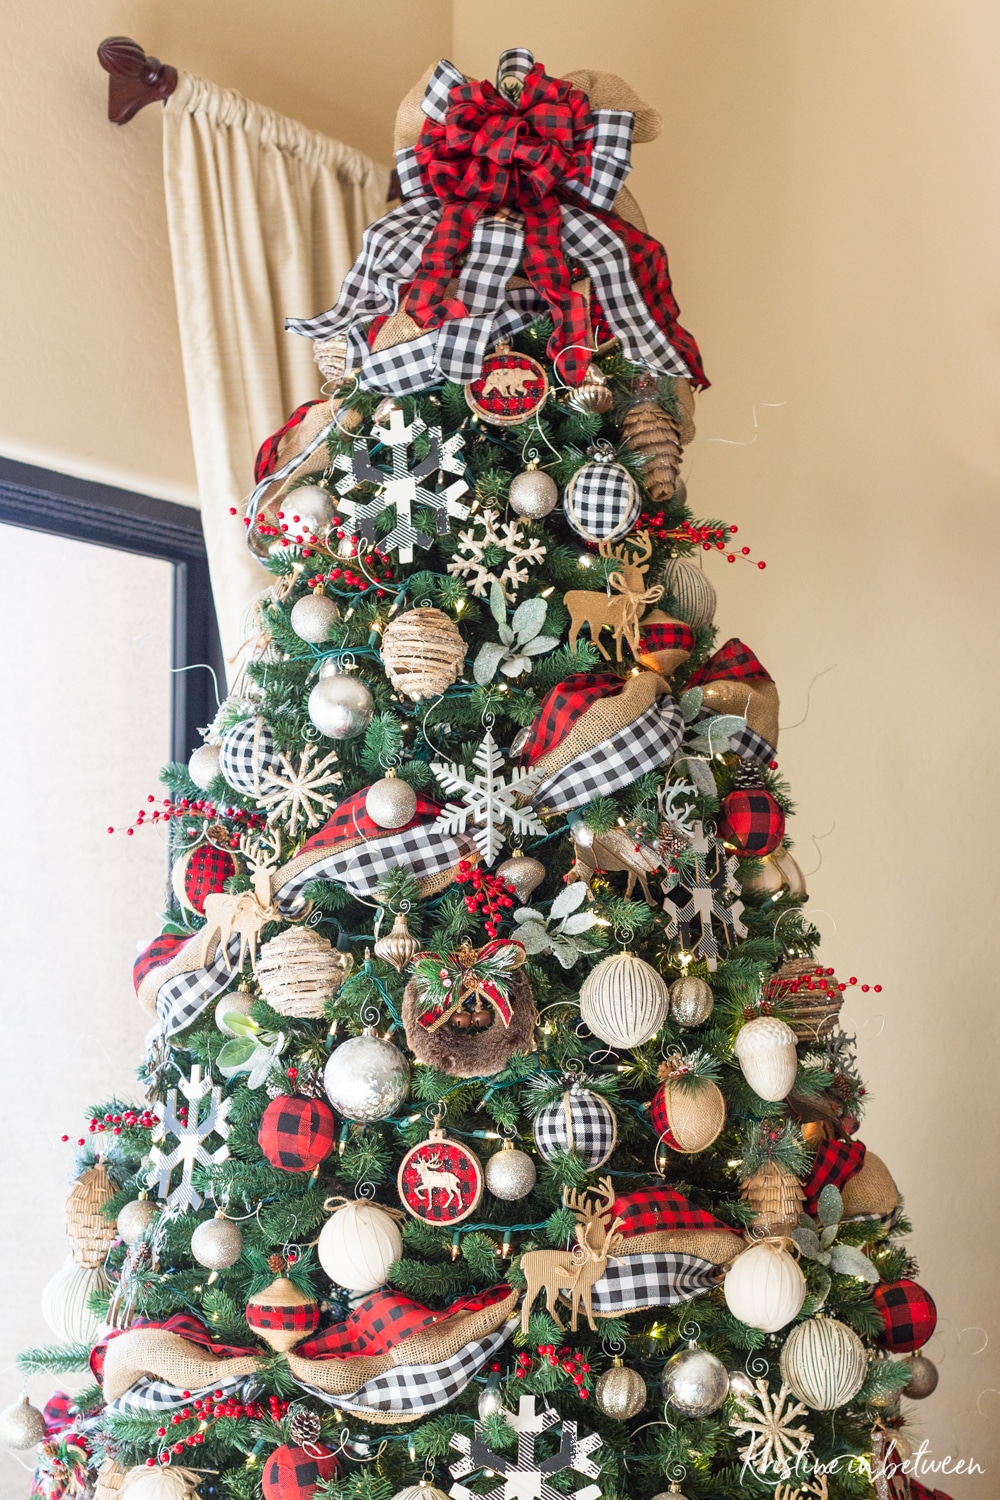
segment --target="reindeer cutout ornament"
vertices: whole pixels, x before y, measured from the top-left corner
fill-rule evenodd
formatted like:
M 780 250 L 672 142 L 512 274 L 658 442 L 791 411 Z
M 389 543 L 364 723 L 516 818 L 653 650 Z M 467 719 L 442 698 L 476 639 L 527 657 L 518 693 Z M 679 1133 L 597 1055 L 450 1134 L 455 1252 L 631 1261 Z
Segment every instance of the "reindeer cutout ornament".
M 447 1137 L 437 1115 L 427 1140 L 412 1148 L 403 1158 L 397 1176 L 397 1187 L 403 1207 L 416 1218 L 431 1224 L 460 1223 L 475 1211 L 483 1192 L 484 1174 L 478 1158 L 468 1149 Z
M 280 832 L 274 831 L 271 844 L 260 834 L 252 841 L 248 835 L 239 840 L 241 853 L 251 873 L 252 889 L 241 893 L 221 892 L 207 896 L 204 903 L 205 924 L 200 933 L 199 966 L 206 967 L 214 960 L 217 949 L 221 951 L 229 972 L 242 967 L 248 958 L 256 972 L 257 946 L 261 932 L 267 923 L 281 918 L 272 901 L 272 879 L 280 863 Z
M 571 590 L 564 594 L 563 601 L 570 615 L 569 648 L 575 650 L 580 629 L 584 624 L 588 625 L 592 642 L 606 660 L 612 660 L 600 637 L 604 627 L 614 631 L 615 657 L 621 662 L 623 640 L 634 655 L 638 654 L 640 637 L 639 620 L 647 606 L 659 600 L 663 593 L 663 585 L 645 586 L 652 546 L 648 532 L 640 532 L 630 541 L 614 544 L 610 540 L 600 542 L 598 552 L 603 559 L 617 561 L 620 566 L 608 574 L 606 590 Z
M 567 1250 L 529 1251 L 522 1255 L 520 1265 L 527 1284 L 522 1309 L 522 1331 L 527 1334 L 529 1319 L 534 1303 L 544 1290 L 547 1311 L 560 1328 L 565 1328 L 556 1307 L 560 1295 L 569 1301 L 571 1309 L 570 1331 L 577 1332 L 581 1308 L 592 1331 L 597 1331 L 592 1302 L 593 1286 L 605 1276 L 608 1261 L 619 1244 L 618 1232 L 624 1221 L 611 1215 L 616 1193 L 610 1177 L 602 1178 L 596 1200 L 585 1190 L 578 1192 L 564 1189 L 564 1202 L 577 1216 L 574 1246 Z

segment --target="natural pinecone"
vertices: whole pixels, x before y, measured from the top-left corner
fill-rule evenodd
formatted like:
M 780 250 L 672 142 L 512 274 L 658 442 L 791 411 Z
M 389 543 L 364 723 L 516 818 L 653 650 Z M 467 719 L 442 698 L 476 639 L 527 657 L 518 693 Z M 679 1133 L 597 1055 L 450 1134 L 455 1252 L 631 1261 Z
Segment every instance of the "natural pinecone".
M 681 412 L 681 420 L 678 433 L 680 443 L 685 447 L 694 439 L 696 431 L 694 419 L 695 405 L 694 391 L 690 380 L 682 378 L 676 378 L 674 384 L 674 395 Z
M 840 1073 L 833 1077 L 829 1086 L 829 1091 L 846 1103 L 853 1098 L 855 1091 L 855 1085 L 846 1074 Z
M 654 504 L 660 506 L 666 505 L 674 498 L 682 455 L 679 423 L 654 400 L 641 399 L 629 409 L 623 420 L 622 431 L 626 447 L 646 460 L 642 473 L 642 481 Z
M 289 1423 L 289 1434 L 292 1442 L 299 1446 L 309 1443 L 315 1443 L 319 1439 L 322 1425 L 320 1417 L 315 1413 L 309 1410 L 303 1409 L 295 1412 L 292 1416 Z
M 691 847 L 691 838 L 669 822 L 665 822 L 661 826 L 655 842 L 656 849 L 663 859 L 684 852 Z
M 298 1092 L 297 1083 L 294 1087 L 287 1078 L 276 1072 L 272 1072 L 265 1084 L 265 1090 L 269 1098 L 273 1099 Z
M 298 1075 L 295 1081 L 296 1093 L 315 1098 L 325 1098 L 322 1069 L 314 1064 L 307 1061 L 300 1061 Z
M 751 759 L 742 759 L 735 775 L 734 788 L 745 790 L 754 790 L 763 786 L 763 780 L 758 763 Z

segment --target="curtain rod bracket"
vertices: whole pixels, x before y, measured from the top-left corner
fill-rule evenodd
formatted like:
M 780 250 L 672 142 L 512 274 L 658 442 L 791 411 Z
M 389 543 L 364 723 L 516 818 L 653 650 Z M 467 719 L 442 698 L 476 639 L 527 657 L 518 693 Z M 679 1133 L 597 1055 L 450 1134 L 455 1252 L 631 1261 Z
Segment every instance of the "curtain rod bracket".
M 178 78 L 177 69 L 147 54 L 139 44 L 130 38 L 117 36 L 104 39 L 97 49 L 98 59 L 103 69 L 109 74 L 108 117 L 111 122 L 120 125 L 127 123 L 147 104 L 157 101 L 165 101 L 176 89 Z

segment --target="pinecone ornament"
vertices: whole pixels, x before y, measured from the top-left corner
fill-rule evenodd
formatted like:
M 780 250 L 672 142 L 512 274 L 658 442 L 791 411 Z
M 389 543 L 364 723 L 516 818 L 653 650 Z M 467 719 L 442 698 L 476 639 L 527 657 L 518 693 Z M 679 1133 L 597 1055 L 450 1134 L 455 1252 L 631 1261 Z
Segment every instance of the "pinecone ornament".
M 322 1067 L 308 1060 L 299 1061 L 299 1068 L 298 1075 L 295 1081 L 295 1092 L 313 1098 L 325 1098 Z
M 646 460 L 642 473 L 642 481 L 654 505 L 665 506 L 675 497 L 682 452 L 679 423 L 658 402 L 654 396 L 640 397 L 624 416 L 622 431 L 625 446 Z
M 751 759 L 742 759 L 735 775 L 734 789 L 753 790 L 761 788 L 764 784 L 760 768 L 757 762 Z
M 299 1446 L 317 1442 L 321 1433 L 321 1419 L 315 1412 L 305 1409 L 297 1411 L 291 1416 L 289 1424 L 289 1435 L 292 1443 Z

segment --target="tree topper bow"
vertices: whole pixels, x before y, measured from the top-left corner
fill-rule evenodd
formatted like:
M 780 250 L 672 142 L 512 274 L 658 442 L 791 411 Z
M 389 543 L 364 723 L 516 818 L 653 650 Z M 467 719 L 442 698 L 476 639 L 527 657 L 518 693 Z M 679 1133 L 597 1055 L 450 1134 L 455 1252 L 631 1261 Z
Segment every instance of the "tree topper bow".
M 447 955 L 424 953 L 418 955 L 413 967 L 414 980 L 428 1008 L 419 1016 L 419 1023 L 428 1031 L 435 1031 L 470 998 L 481 997 L 496 1010 L 505 1027 L 509 1027 L 513 1011 L 509 999 L 511 974 L 526 961 L 526 949 L 518 942 L 499 938 L 477 950 L 468 944 Z

